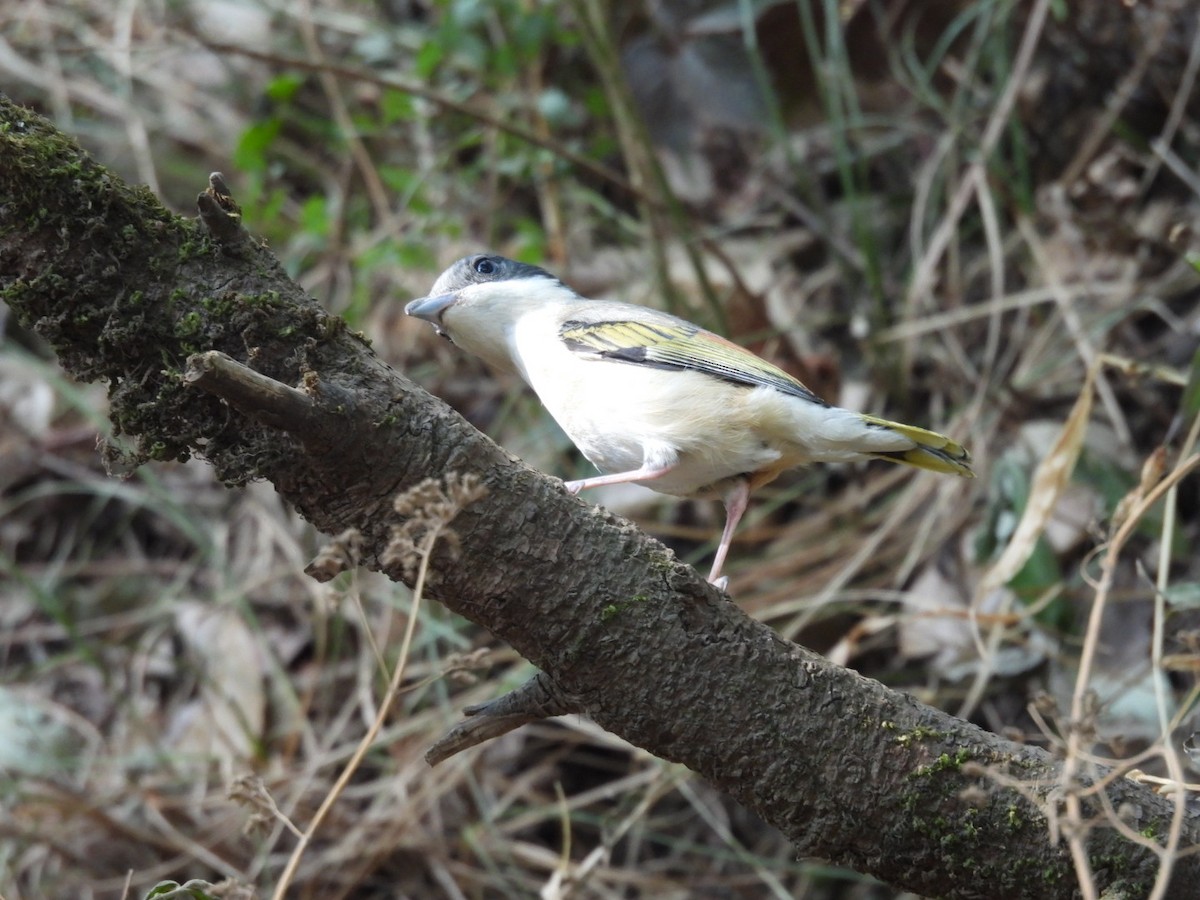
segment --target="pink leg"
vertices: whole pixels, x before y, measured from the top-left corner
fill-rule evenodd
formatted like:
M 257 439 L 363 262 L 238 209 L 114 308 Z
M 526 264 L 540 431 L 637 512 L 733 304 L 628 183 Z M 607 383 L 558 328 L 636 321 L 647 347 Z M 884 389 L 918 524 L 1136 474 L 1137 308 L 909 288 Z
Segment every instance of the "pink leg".
M 628 472 L 603 475 L 575 481 L 565 482 L 565 486 L 570 493 L 576 494 L 585 489 L 606 485 L 628 483 L 650 480 L 664 476 L 674 469 L 674 465 L 655 467 L 644 465 L 637 470 Z
M 748 505 L 750 490 L 749 483 L 744 479 L 739 479 L 725 497 L 726 522 L 708 579 L 712 583 L 723 589 L 727 580 L 719 577 L 731 544 L 735 530 Z

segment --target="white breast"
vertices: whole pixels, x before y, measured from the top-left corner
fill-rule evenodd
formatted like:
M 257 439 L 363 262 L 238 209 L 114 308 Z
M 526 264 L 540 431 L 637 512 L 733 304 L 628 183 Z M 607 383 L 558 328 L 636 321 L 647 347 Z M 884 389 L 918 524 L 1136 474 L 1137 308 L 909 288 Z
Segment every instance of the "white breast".
M 676 465 L 674 472 L 646 484 L 660 492 L 685 496 L 696 495 L 717 482 L 771 465 L 782 456 L 780 450 L 764 440 L 754 422 L 746 421 L 746 400 L 753 394 L 778 392 L 736 386 L 697 372 L 659 369 L 643 365 L 587 358 L 570 351 L 558 337 L 558 318 L 525 316 L 513 331 L 513 342 L 525 378 L 554 418 L 589 461 L 605 474 L 636 470 L 645 463 L 654 466 Z

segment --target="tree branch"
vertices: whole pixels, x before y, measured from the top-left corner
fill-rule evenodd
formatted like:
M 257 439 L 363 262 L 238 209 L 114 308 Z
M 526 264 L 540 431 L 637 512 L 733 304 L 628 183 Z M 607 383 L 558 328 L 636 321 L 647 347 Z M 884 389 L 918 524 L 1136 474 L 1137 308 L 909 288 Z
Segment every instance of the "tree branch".
M 606 728 L 660 756 L 686 765 L 781 828 L 802 855 L 823 857 L 915 892 L 950 897 L 1071 897 L 1076 892 L 1071 858 L 1046 837 L 1058 804 L 1060 763 L 1039 749 L 1011 743 L 832 664 L 753 621 L 664 548 L 625 521 L 567 494 L 560 483 L 528 469 L 374 356 L 367 344 L 305 295 L 255 241 L 216 240 L 200 222 L 168 214 L 145 190 L 125 186 L 39 117 L 0 98 L 0 287 L 10 308 L 51 343 L 65 368 L 80 378 L 107 381 L 117 430 L 137 440 L 137 458 L 206 458 L 229 485 L 265 478 L 310 521 L 329 535 L 359 529 L 364 564 L 378 569 L 396 518 L 391 498 L 423 479 L 455 472 L 479 477 L 489 493 L 454 519 L 460 554 L 434 553 L 429 593 L 510 644 L 545 672 L 556 694 Z M 1090 827 L 1085 841 L 1098 886 L 1148 891 L 1159 867 L 1154 851 L 1128 841 L 1107 823 L 1100 800 L 1080 790 Z M 1111 807 L 1129 812 L 1128 826 L 1141 833 L 1167 833 L 1172 804 L 1140 785 L 1118 778 L 1105 788 Z M 1185 897 L 1200 879 L 1200 856 L 1178 859 L 1172 896 Z M 1183 846 L 1195 846 L 1200 835 L 1194 820 L 1186 825 Z
M 433 766 L 462 751 L 498 737 L 526 724 L 544 719 L 583 711 L 575 699 L 565 695 L 546 673 L 540 671 L 519 687 L 489 702 L 466 707 L 463 713 L 470 718 L 458 724 L 430 747 L 424 757 Z

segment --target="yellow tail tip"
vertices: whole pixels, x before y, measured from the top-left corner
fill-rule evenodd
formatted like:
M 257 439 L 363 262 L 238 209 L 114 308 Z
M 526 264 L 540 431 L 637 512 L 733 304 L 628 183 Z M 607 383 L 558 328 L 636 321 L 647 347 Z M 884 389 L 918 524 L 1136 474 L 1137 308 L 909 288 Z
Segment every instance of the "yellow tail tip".
M 971 457 L 969 451 L 946 436 L 929 430 L 890 421 L 870 416 L 862 416 L 867 422 L 899 433 L 918 445 L 907 450 L 871 453 L 875 457 L 936 472 L 974 479 L 975 473 L 969 464 Z
M 949 441 L 945 448 L 933 448 L 921 446 L 906 451 L 872 454 L 877 457 L 931 471 L 968 478 L 975 478 L 975 473 L 969 464 L 970 454 L 959 445 Z

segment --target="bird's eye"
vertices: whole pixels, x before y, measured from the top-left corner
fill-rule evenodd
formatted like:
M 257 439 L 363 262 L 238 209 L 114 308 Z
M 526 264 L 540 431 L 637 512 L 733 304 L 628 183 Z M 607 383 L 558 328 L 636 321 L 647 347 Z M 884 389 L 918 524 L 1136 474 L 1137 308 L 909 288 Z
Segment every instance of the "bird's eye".
M 497 263 L 492 259 L 488 257 L 481 257 L 473 263 L 473 270 L 478 274 L 486 276 L 491 275 L 496 273 L 498 269 Z

